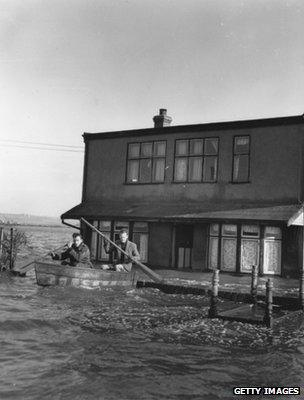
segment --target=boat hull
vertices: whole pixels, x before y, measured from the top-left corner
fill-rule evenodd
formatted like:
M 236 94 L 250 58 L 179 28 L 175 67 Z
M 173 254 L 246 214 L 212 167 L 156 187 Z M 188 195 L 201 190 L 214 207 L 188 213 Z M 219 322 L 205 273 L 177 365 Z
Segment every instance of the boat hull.
M 136 286 L 137 279 L 136 276 L 136 272 L 127 272 L 105 271 L 99 269 L 81 268 L 68 266 L 64 266 L 53 263 L 36 262 L 35 269 L 37 284 L 41 286 L 71 286 L 79 288 L 96 289 L 107 287 L 116 287 L 131 288 Z

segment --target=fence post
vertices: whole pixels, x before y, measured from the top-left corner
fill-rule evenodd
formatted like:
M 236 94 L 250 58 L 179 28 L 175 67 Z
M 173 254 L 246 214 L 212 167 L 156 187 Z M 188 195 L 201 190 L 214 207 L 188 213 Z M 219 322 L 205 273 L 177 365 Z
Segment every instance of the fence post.
M 0 257 L 2 254 L 3 240 L 4 232 L 3 227 L 0 227 Z
M 300 275 L 299 284 L 300 282 L 299 295 L 299 307 L 300 309 L 304 309 L 304 272 L 302 268 L 301 267 Z
M 273 284 L 271 279 L 268 279 L 266 283 L 266 303 L 265 308 L 264 323 L 265 323 L 267 327 L 271 328 L 273 324 L 273 312 L 272 314 L 273 308 Z
M 4 235 L 4 231 L 3 227 L 0 227 L 0 271 L 2 271 L 2 267 L 3 268 L 1 259 L 2 257 L 3 241 Z
M 10 231 L 10 245 L 9 262 L 9 269 L 12 270 L 13 268 L 13 241 L 14 235 L 13 228 L 11 228 Z
M 253 265 L 252 267 L 251 286 L 251 295 L 254 306 L 256 306 L 257 302 L 257 297 L 258 279 L 258 267 L 257 265 Z
M 300 309 L 304 309 L 304 227 L 303 225 L 302 232 L 302 263 L 300 266 L 299 287 L 299 305 Z
M 213 271 L 212 284 L 212 290 L 210 300 L 210 306 L 208 314 L 209 319 L 210 318 L 216 318 L 218 313 L 217 307 L 218 297 L 219 277 L 219 270 L 217 269 Z

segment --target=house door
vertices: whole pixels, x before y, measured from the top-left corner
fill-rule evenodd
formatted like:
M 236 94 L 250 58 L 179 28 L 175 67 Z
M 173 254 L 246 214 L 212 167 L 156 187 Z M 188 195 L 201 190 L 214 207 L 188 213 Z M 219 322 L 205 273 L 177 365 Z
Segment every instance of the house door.
M 176 238 L 175 242 L 176 254 L 176 266 L 178 269 L 187 268 L 191 267 L 192 249 L 193 245 L 193 225 L 177 225 L 176 228 Z

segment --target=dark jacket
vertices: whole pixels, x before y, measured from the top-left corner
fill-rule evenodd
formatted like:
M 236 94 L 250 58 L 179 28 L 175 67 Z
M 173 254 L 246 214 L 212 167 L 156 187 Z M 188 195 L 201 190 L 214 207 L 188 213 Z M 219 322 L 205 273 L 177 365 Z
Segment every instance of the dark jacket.
M 123 257 L 122 252 L 117 249 L 114 245 L 106 245 L 104 246 L 106 254 L 112 254 L 113 252 L 113 257 L 116 265 L 121 263 L 125 265 L 131 269 L 132 265 L 132 263 L 131 258 L 137 261 L 141 260 L 140 259 L 140 255 L 138 251 L 137 246 L 136 244 L 128 240 L 127 240 L 125 249 L 124 251 L 129 255 Z M 119 240 L 114 243 L 121 248 L 123 245 Z
M 90 260 L 90 251 L 87 245 L 81 242 L 80 246 L 76 247 L 74 244 L 69 248 L 65 251 L 59 255 L 57 254 L 52 258 L 59 260 L 68 260 L 68 264 L 72 266 L 74 266 L 82 268 L 93 268 L 92 264 Z

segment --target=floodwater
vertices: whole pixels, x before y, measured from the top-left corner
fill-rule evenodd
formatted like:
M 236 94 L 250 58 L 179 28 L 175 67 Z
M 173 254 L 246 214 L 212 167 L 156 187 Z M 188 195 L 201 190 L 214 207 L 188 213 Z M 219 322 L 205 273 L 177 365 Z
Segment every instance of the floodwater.
M 153 289 L 136 289 L 126 292 L 109 289 L 100 291 L 57 287 L 45 288 L 37 287 L 33 275 L 23 278 L 2 274 L 0 278 L 0 399 L 40 400 L 45 399 L 82 399 L 124 399 L 128 400 L 143 399 L 231 399 L 233 386 L 304 386 L 304 330 L 301 321 L 292 321 L 286 326 L 277 328 L 273 331 L 248 325 L 207 319 L 208 299 L 198 296 L 165 294 Z M 68 239 L 71 231 L 61 228 L 23 228 L 29 233 L 31 247 L 20 255 L 24 260 L 35 253 L 35 242 L 40 255 Z M 302 397 L 283 397 L 289 399 Z

